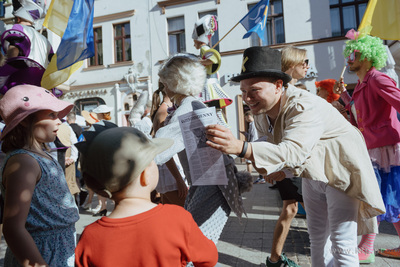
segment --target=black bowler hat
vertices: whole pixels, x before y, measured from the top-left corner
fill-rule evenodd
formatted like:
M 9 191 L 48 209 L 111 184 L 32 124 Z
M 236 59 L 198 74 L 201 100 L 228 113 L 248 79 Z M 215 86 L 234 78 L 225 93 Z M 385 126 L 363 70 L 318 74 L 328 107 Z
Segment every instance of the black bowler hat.
M 241 74 L 230 79 L 235 82 L 255 77 L 274 77 L 283 80 L 283 84 L 286 84 L 291 81 L 292 77 L 289 75 L 281 71 L 281 53 L 279 50 L 273 49 L 263 46 L 264 47 L 259 46 L 257 47 L 251 47 L 245 50 L 243 54 L 243 61 L 242 65 Z

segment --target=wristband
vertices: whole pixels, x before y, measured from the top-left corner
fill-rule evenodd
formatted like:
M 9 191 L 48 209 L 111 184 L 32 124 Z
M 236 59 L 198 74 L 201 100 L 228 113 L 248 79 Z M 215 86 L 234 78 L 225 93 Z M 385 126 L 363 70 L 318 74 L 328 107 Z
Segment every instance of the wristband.
M 248 147 L 248 142 L 244 141 L 242 150 L 240 154 L 237 156 L 243 158 L 245 155 L 247 151 Z

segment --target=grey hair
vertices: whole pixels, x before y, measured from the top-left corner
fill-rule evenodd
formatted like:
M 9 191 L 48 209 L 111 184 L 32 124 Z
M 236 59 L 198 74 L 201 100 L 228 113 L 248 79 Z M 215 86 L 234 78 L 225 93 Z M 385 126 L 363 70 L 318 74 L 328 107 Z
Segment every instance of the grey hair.
M 163 83 L 167 86 L 169 90 L 175 93 L 188 96 L 189 95 L 193 96 L 197 96 L 202 90 L 205 85 L 206 79 L 206 70 L 204 66 L 199 62 L 198 58 L 193 55 L 189 54 L 178 54 L 169 58 L 161 67 L 158 74 Z

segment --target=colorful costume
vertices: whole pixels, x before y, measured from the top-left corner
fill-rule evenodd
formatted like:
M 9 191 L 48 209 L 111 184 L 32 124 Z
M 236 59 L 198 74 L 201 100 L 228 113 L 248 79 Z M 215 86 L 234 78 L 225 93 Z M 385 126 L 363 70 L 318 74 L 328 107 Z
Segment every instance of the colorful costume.
M 217 116 L 225 123 L 223 124 L 227 126 L 224 118 L 219 109 L 224 108 L 233 103 L 232 101 L 222 88 L 219 83 L 218 76 L 217 72 L 221 64 L 221 57 L 218 51 L 212 49 L 207 45 L 210 41 L 211 38 L 217 29 L 217 20 L 216 16 L 210 15 L 206 15 L 200 19 L 195 23 L 194 30 L 192 36 L 193 39 L 206 44 L 201 46 L 200 51 L 200 58 L 204 60 L 206 59 L 211 60 L 213 64 L 205 66 L 207 73 L 207 81 L 205 86 L 200 96 L 203 102 L 209 107 L 213 106 L 217 108 Z
M 201 92 L 201 97 L 204 103 L 208 106 L 214 106 L 218 108 L 224 108 L 232 103 L 232 99 L 230 99 L 228 95 L 224 92 L 219 83 L 218 78 L 217 72 L 212 70 L 218 67 L 214 66 L 220 64 L 220 57 L 218 60 L 219 53 L 215 50 L 210 53 L 210 46 L 205 45 L 200 48 L 200 55 L 201 59 L 206 59 L 211 60 L 214 64 L 206 67 L 207 71 L 207 80 L 206 85 L 202 93 Z
M 400 173 L 400 154 L 399 150 L 400 136 L 400 124 L 395 113 L 400 110 L 400 92 L 395 83 L 390 77 L 377 71 L 386 65 L 387 51 L 380 38 L 368 36 L 368 28 L 364 27 L 359 33 L 351 29 L 345 36 L 350 39 L 346 43 L 344 54 L 351 68 L 356 71 L 360 79 L 351 98 L 346 91 L 342 92 L 341 96 L 350 112 L 350 120 L 363 134 L 380 188 L 380 192 L 385 203 L 386 213 L 377 217 L 379 221 L 384 220 L 392 222 L 400 238 L 400 221 L 398 217 L 400 212 L 400 187 L 399 183 Z M 364 234 L 358 246 L 360 263 L 371 263 L 375 262 L 374 243 L 376 234 Z M 395 249 L 379 250 L 379 254 L 389 257 L 400 258 L 400 248 Z
M 386 209 L 386 213 L 378 216 L 378 221 L 398 222 L 400 213 L 400 122 L 398 121 L 396 111 L 400 112 L 400 91 L 396 86 L 395 82 L 388 76 L 378 71 L 373 66 L 367 73 L 363 81 L 359 81 L 354 90 L 352 97 L 346 92 L 341 94 L 342 99 L 346 103 L 346 107 L 350 112 L 351 121 L 363 134 L 381 191 L 382 197 L 384 201 Z
M 3 50 L 6 54 L 10 46 L 18 48 L 19 52 L 18 56 L 14 57 L 8 58 L 5 63 L 0 69 L 0 93 L 3 94 L 10 88 L 19 84 L 30 84 L 40 86 L 41 79 L 46 68 L 53 53 L 50 43 L 47 39 L 31 26 L 19 24 L 15 24 L 1 35 L 1 42 Z M 44 3 L 36 3 L 30 0 L 23 0 L 17 1 L 13 0 L 14 10 L 13 14 L 34 24 L 36 20 L 44 17 Z
M 49 63 L 49 54 L 53 53 L 51 46 L 48 40 L 36 30 L 33 27 L 20 24 L 15 24 L 9 29 L 4 32 L 1 37 L 1 42 L 3 50 L 7 51 L 10 44 L 19 48 L 20 52 L 19 56 L 27 58 L 36 62 L 42 67 L 46 68 Z

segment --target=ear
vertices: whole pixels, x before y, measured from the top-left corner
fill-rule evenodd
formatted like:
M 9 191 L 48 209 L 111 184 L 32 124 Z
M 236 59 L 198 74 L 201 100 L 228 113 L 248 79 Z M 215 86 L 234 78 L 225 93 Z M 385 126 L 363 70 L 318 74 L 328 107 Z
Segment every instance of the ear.
M 140 185 L 143 187 L 147 187 L 145 186 L 149 185 L 149 181 L 147 169 L 149 168 L 146 168 L 140 175 L 139 180 L 140 178 Z
M 279 79 L 275 82 L 276 86 L 275 92 L 277 93 L 282 92 L 283 84 L 283 80 Z

